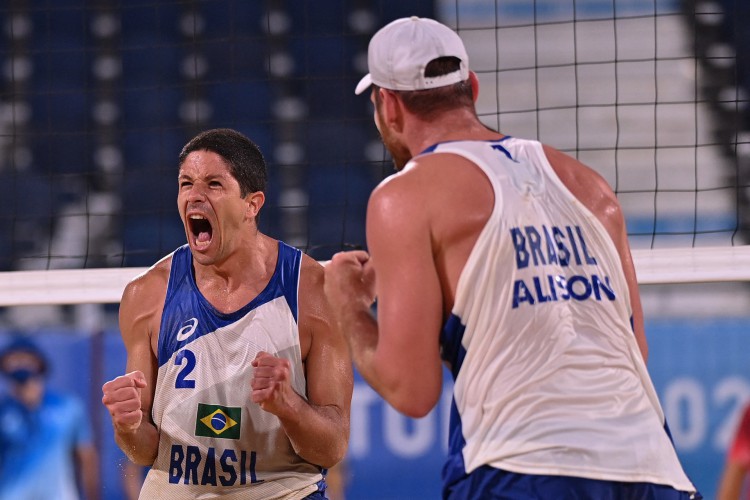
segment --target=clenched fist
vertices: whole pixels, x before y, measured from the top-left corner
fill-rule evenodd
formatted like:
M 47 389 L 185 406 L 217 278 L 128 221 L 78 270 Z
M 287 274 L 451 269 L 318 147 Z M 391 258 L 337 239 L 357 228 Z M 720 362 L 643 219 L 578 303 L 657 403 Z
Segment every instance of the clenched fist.
M 369 308 L 375 300 L 375 272 L 367 252 L 361 251 L 351 251 L 336 253 L 325 267 L 325 276 L 324 291 L 337 316 L 341 315 L 343 311 L 350 309 L 354 304 Z
M 102 402 L 107 408 L 112 418 L 113 425 L 118 432 L 134 433 L 140 426 L 143 416 L 141 408 L 141 392 L 147 385 L 144 374 L 140 371 L 134 371 L 118 377 L 104 384 L 102 388 L 103 393 Z
M 253 377 L 251 381 L 252 401 L 259 404 L 262 409 L 281 417 L 285 411 L 289 411 L 298 398 L 291 385 L 291 369 L 289 360 L 277 357 L 265 352 L 260 352 L 251 363 L 254 368 Z

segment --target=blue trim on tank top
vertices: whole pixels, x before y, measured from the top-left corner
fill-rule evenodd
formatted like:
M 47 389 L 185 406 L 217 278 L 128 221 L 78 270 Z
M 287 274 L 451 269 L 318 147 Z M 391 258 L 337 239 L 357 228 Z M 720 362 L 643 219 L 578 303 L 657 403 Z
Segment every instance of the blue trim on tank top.
M 449 449 L 448 456 L 442 470 L 442 478 L 444 487 L 448 487 L 465 476 L 466 470 L 462 452 L 466 444 L 463 434 L 461 416 L 456 403 L 454 394 L 451 404 L 449 431 Z M 455 314 L 451 314 L 442 329 L 440 337 L 441 353 L 441 358 L 449 364 L 454 381 L 456 380 L 463 364 L 467 350 L 463 347 L 462 342 L 466 327 L 462 322 L 461 318 Z
M 279 241 L 277 261 L 274 272 L 265 288 L 252 300 L 238 310 L 230 313 L 221 313 L 203 295 L 198 288 L 194 278 L 192 255 L 188 245 L 183 245 L 173 253 L 167 292 L 160 325 L 158 345 L 158 362 L 160 367 L 167 362 L 175 352 L 204 335 L 215 332 L 219 328 L 234 323 L 255 309 L 279 297 L 284 297 L 296 323 L 298 318 L 297 299 L 302 253 L 297 249 Z M 192 326 L 193 331 L 181 341 L 177 339 L 178 333 Z
M 434 152 L 440 145 L 453 143 L 458 142 L 465 142 L 472 139 L 465 140 L 455 140 L 439 142 L 432 145 L 428 147 L 418 154 L 417 156 L 428 153 Z M 475 141 L 478 142 L 494 142 L 499 143 L 508 139 L 512 138 L 512 136 L 507 135 L 503 137 L 504 138 L 482 141 Z
M 189 282 L 199 301 L 203 303 L 209 311 L 217 317 L 231 323 L 238 320 L 254 309 L 280 296 L 284 295 L 297 322 L 297 301 L 296 297 L 298 277 L 298 272 L 291 283 L 286 282 L 284 270 L 289 272 L 296 263 L 295 254 L 300 252 L 278 240 L 278 255 L 274 272 L 268 283 L 260 293 L 248 303 L 236 311 L 229 313 L 223 313 L 215 308 L 201 293 L 195 281 L 194 270 L 192 264 L 192 254 L 186 244 L 186 246 L 191 258 L 188 276 Z M 291 300 L 285 286 L 294 286 L 294 296 Z

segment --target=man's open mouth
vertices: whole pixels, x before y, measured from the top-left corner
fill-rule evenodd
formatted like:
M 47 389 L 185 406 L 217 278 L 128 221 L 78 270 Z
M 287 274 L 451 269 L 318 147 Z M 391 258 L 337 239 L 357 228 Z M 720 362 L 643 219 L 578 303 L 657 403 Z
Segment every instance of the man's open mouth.
M 189 216 L 189 228 L 193 238 L 193 245 L 196 249 L 201 250 L 209 246 L 212 239 L 213 232 L 211 223 L 204 217 L 200 215 L 194 214 Z

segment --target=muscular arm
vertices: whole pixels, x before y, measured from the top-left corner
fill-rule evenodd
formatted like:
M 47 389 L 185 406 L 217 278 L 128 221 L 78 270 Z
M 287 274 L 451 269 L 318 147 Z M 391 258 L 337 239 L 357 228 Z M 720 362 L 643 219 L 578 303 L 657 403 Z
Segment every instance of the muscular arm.
M 343 293 L 336 293 L 333 287 L 328 287 L 333 298 L 340 326 L 348 338 L 355 365 L 365 380 L 395 409 L 408 416 L 423 417 L 437 404 L 442 388 L 442 367 L 439 350 L 439 338 L 443 312 L 441 288 L 434 262 L 428 209 L 425 211 L 418 179 L 397 174 L 373 191 L 368 207 L 367 234 L 370 260 L 358 265 L 367 258 L 364 253 L 352 260 L 352 254 L 338 254 L 332 262 L 337 279 L 343 280 Z M 378 300 L 377 322 L 370 313 L 371 292 L 366 285 L 373 270 L 376 277 L 375 289 Z
M 151 419 L 151 414 L 157 371 L 157 362 L 152 345 L 152 336 L 156 338 L 166 287 L 166 271 L 160 264 L 142 276 L 129 283 L 124 292 L 119 313 L 121 335 L 127 351 L 127 374 L 105 384 L 103 401 L 110 411 L 112 417 L 116 443 L 133 463 L 151 466 L 157 454 L 159 438 L 158 431 Z
M 323 268 L 306 255 L 303 260 L 299 290 L 299 325 L 307 383 L 307 400 L 295 393 L 287 383 L 277 391 L 273 391 L 274 385 L 259 381 L 253 381 L 253 400 L 260 403 L 264 409 L 277 415 L 296 453 L 309 462 L 328 468 L 343 460 L 348 445 L 350 408 L 353 386 L 352 366 L 345 341 L 334 329 L 329 305 L 323 293 Z M 288 360 L 268 359 L 276 373 L 269 376 L 284 378 L 289 368 Z M 264 364 L 256 359 L 255 367 Z
M 645 333 L 643 313 L 636 273 L 630 249 L 625 222 L 621 207 L 614 193 L 604 178 L 593 170 L 567 155 L 548 146 L 544 146 L 545 154 L 558 175 L 572 193 L 596 216 L 608 232 L 618 252 L 629 291 L 629 297 L 632 313 L 632 324 L 635 337 L 644 361 L 648 359 L 648 348 Z

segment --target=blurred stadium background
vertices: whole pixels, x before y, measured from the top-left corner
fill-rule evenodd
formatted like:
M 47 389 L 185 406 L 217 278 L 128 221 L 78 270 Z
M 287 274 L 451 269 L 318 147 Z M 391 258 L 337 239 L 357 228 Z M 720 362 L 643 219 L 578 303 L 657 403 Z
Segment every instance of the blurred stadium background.
M 364 212 L 370 190 L 393 170 L 374 129 L 368 98 L 354 96 L 353 87 L 366 69 L 366 42 L 379 27 L 400 16 L 433 16 L 459 29 L 481 83 L 478 109 L 486 124 L 511 135 L 539 139 L 574 155 L 601 172 L 617 192 L 625 210 L 631 242 L 638 249 L 738 247 L 747 241 L 750 162 L 750 113 L 747 96 L 750 79 L 750 5 L 740 0 L 325 0 L 186 0 L 5 0 L 0 11 L 0 272 L 148 266 L 184 242 L 184 234 L 176 209 L 176 158 L 183 144 L 200 130 L 232 126 L 259 143 L 271 169 L 268 200 L 261 217 L 263 231 L 301 247 L 320 260 L 348 246 L 364 246 Z M 686 469 L 706 497 L 712 499 L 724 455 L 742 406 L 750 400 L 750 289 L 745 282 L 642 287 L 651 352 L 649 366 Z M 108 415 L 100 403 L 100 386 L 124 370 L 124 354 L 116 324 L 117 304 L 80 304 L 0 307 L 0 342 L 19 330 L 35 335 L 52 360 L 52 385 L 87 399 L 101 454 L 103 498 L 121 499 L 120 474 L 124 458 L 113 443 Z M 358 499 L 438 498 L 450 396 L 449 381 L 441 405 L 425 419 L 409 420 L 389 409 L 362 381 L 357 382 L 353 403 L 347 497 Z

